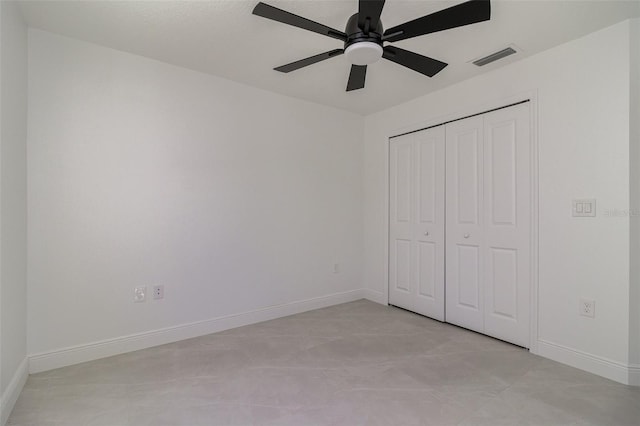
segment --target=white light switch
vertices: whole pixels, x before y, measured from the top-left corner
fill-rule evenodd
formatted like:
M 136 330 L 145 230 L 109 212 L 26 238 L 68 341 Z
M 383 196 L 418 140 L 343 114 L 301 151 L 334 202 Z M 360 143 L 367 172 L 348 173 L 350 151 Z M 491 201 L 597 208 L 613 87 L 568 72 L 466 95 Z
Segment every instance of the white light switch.
M 146 296 L 146 286 L 142 286 L 134 288 L 134 302 L 138 303 L 145 302 Z
M 573 199 L 572 216 L 575 217 L 596 217 L 596 199 Z

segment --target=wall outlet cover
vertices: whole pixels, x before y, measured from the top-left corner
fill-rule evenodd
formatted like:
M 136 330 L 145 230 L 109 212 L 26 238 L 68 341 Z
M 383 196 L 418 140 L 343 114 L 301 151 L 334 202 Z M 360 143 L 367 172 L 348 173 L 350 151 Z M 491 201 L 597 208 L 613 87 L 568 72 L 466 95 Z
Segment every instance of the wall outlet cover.
M 580 301 L 579 310 L 580 315 L 593 318 L 595 317 L 595 301 L 587 299 L 582 299 L 581 297 Z
M 164 297 L 164 285 L 157 285 L 153 287 L 153 299 L 163 299 Z

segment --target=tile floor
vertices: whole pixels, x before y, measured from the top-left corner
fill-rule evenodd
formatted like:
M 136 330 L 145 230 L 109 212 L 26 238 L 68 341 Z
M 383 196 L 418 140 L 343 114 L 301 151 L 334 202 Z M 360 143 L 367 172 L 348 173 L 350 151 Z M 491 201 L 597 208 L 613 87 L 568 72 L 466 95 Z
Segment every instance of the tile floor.
M 149 349 L 51 371 L 30 376 L 9 420 L 8 425 L 132 425 L 296 425 L 640 425 L 640 388 L 628 387 L 530 354 L 524 349 L 401 310 L 362 300 Z

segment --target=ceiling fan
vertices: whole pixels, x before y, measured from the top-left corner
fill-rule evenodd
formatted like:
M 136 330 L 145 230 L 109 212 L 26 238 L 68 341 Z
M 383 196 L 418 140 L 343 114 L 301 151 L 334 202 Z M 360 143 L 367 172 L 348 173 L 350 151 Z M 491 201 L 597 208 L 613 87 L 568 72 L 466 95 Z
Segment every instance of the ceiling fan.
M 342 54 L 346 55 L 348 61 L 352 64 L 346 90 L 350 91 L 364 88 L 367 66 L 382 58 L 386 59 L 430 77 L 441 71 L 447 63 L 390 45 L 384 46 L 384 42 L 394 42 L 440 31 L 489 20 L 491 13 L 490 0 L 471 0 L 413 20 L 384 31 L 380 17 L 386 0 L 359 0 L 359 11 L 349 18 L 343 32 L 261 2 L 254 7 L 253 14 L 344 41 L 344 48 L 329 51 L 277 67 L 276 71 L 287 73 Z

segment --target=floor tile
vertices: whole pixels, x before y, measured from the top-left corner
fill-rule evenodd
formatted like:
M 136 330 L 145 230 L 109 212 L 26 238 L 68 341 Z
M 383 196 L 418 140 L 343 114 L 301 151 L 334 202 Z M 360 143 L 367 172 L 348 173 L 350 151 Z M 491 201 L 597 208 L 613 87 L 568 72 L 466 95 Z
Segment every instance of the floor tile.
M 592 426 L 640 425 L 640 388 L 629 387 L 531 354 L 525 349 L 463 329 L 436 321 L 396 308 L 361 300 L 148 349 L 50 371 L 30 376 L 7 424 L 13 426 L 87 426 L 308 425 L 561 425 Z

